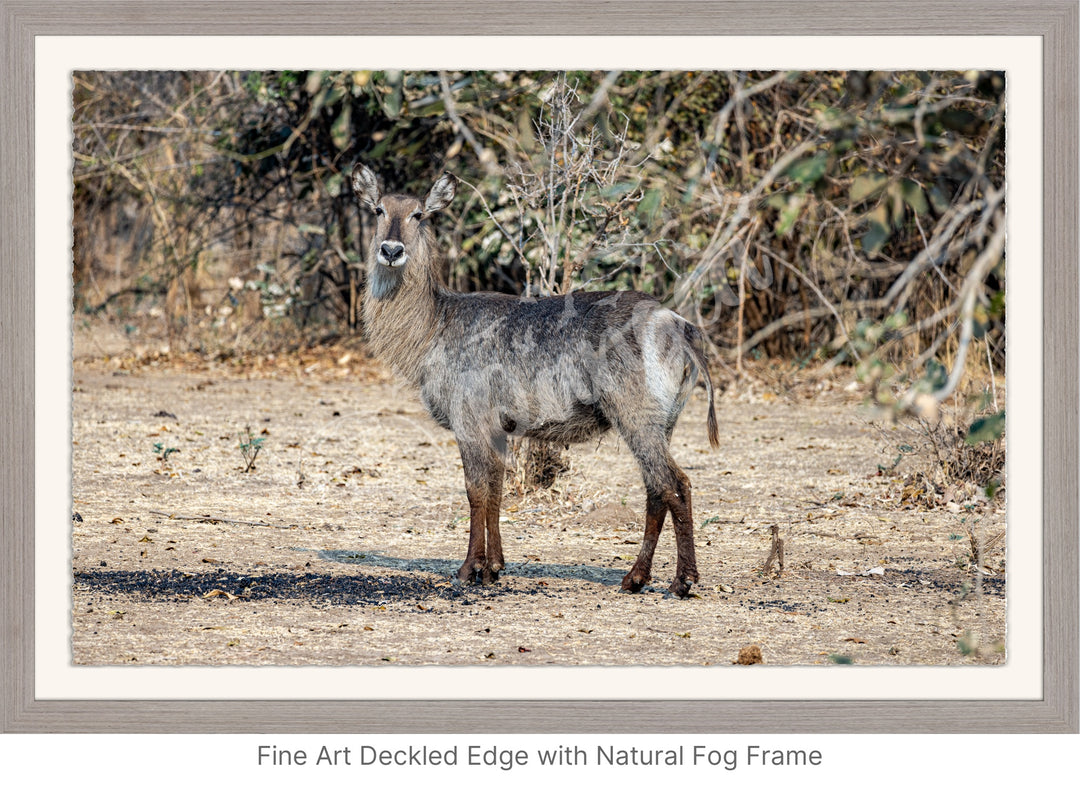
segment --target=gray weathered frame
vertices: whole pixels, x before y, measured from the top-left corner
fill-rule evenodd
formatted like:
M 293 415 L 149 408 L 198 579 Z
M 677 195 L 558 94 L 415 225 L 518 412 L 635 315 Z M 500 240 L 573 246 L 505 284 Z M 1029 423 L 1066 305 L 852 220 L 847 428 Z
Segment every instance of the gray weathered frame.
M 526 3 L 503 0 L 384 0 L 368 2 L 233 0 L 226 2 L 115 0 L 0 0 L 3 58 L 0 99 L 0 495 L 0 729 L 4 732 L 623 732 L 1078 732 L 1078 603 L 1077 564 L 1078 484 L 1078 177 L 1078 6 L 1076 0 L 839 1 L 725 0 L 558 0 Z M 474 701 L 39 701 L 34 694 L 34 201 L 33 132 L 35 35 L 341 35 L 355 31 L 370 35 L 566 35 L 866 35 L 1030 35 L 1042 37 L 1044 97 L 1043 488 L 1044 503 L 1043 698 L 1029 701 L 486 701 L 481 712 Z

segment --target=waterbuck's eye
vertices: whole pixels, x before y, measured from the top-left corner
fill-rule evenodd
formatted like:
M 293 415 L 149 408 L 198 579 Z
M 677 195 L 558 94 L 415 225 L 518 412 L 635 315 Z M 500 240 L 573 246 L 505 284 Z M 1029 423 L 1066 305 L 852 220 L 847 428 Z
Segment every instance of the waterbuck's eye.
M 423 217 L 423 211 L 417 211 L 411 215 L 411 218 L 416 221 L 420 221 Z
M 381 216 L 384 214 L 384 210 L 382 206 L 376 206 L 374 210 L 375 215 L 377 216 Z

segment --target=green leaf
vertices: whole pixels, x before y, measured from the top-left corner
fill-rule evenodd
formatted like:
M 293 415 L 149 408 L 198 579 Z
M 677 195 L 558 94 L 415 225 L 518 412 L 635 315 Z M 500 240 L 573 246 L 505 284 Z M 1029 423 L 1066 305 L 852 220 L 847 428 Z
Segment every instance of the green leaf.
M 382 140 L 378 142 L 372 150 L 367 155 L 368 160 L 377 160 L 383 157 L 398 141 L 392 129 L 386 135 Z
M 901 182 L 901 192 L 904 202 L 908 204 L 916 214 L 923 215 L 929 210 L 929 206 L 926 195 L 921 185 L 909 179 L 906 179 Z
M 797 161 L 788 167 L 786 174 L 793 180 L 805 185 L 812 185 L 825 174 L 827 166 L 827 154 L 819 153 L 811 157 Z
M 316 117 L 326 102 L 326 99 L 330 91 L 330 86 L 325 86 L 318 93 L 314 94 L 308 113 L 309 117 L 312 118 Z
M 328 106 L 332 106 L 342 100 L 348 92 L 346 88 L 340 84 L 335 84 L 329 88 L 325 98 L 325 104 Z
M 600 195 L 604 200 L 616 201 L 622 197 L 635 189 L 635 184 L 628 182 L 622 180 L 604 188 L 600 191 Z
M 339 150 L 344 150 L 349 144 L 351 137 L 351 103 L 345 103 L 340 113 L 331 126 L 331 136 L 334 146 Z
M 941 389 L 946 385 L 948 378 L 948 371 L 945 366 L 935 359 L 929 359 L 925 366 L 926 374 L 924 378 L 929 391 L 935 391 Z
M 663 190 L 658 188 L 648 190 L 639 203 L 637 209 L 639 214 L 647 221 L 652 222 L 663 203 Z
M 991 297 L 989 315 L 994 318 L 999 318 L 1004 315 L 1006 302 L 1004 290 L 997 290 Z
M 778 237 L 789 232 L 798 218 L 801 214 L 803 206 L 806 200 L 806 195 L 801 193 L 790 195 L 785 206 L 781 212 L 780 216 L 774 227 L 774 232 Z
M 973 335 L 975 339 L 980 339 L 984 337 L 990 326 L 990 317 L 987 309 L 982 303 L 977 303 L 974 308 L 972 315 L 972 321 Z
M 930 202 L 935 212 L 941 214 L 948 210 L 950 206 L 949 200 L 941 189 L 937 186 L 932 186 L 928 193 Z
M 384 73 L 384 81 L 389 90 L 381 99 L 382 106 L 384 113 L 388 119 L 395 120 L 400 116 L 403 104 L 403 86 L 404 76 L 403 72 L 396 70 L 389 70 Z
M 888 316 L 883 322 L 885 329 L 892 331 L 899 330 L 908 324 L 908 317 L 905 311 L 901 310 Z
M 891 236 L 891 232 L 888 209 L 885 205 L 881 205 L 873 211 L 867 215 L 868 229 L 861 239 L 861 244 L 867 256 L 873 258 L 877 256 Z
M 898 182 L 891 182 L 887 188 L 887 194 L 889 198 L 890 214 L 893 228 L 898 229 L 902 225 L 905 213 L 901 184 Z
M 886 175 L 879 173 L 870 173 L 856 177 L 852 183 L 849 194 L 849 199 L 853 205 L 860 203 L 878 194 L 884 187 L 888 180 Z
M 337 197 L 341 194 L 344 183 L 344 177 L 342 173 L 335 173 L 327 178 L 324 185 L 329 196 L 333 197 Z
M 1005 410 L 984 418 L 976 419 L 972 424 L 965 439 L 965 444 L 974 445 L 983 442 L 998 440 L 1003 436 L 1005 428 Z
M 437 116 L 446 116 L 446 110 L 444 100 L 440 99 L 439 100 L 416 107 L 412 101 L 409 105 L 409 115 L 413 117 L 419 118 Z

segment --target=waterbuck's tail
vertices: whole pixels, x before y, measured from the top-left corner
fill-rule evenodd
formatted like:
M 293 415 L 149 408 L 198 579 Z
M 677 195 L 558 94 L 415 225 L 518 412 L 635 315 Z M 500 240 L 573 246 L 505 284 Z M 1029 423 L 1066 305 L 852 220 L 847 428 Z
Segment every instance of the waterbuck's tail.
M 720 446 L 718 427 L 715 410 L 713 386 L 707 358 L 704 351 L 704 339 L 699 329 L 688 321 L 685 325 L 685 334 L 693 359 L 701 374 L 703 379 L 708 401 L 707 427 L 709 443 L 714 450 Z

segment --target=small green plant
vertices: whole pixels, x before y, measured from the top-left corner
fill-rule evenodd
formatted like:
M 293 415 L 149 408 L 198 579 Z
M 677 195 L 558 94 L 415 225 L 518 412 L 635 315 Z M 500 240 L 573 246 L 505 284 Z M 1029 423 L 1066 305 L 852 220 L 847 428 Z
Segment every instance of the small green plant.
M 159 442 L 153 444 L 153 451 L 161 463 L 163 469 L 168 467 L 168 458 L 174 453 L 179 453 L 179 449 L 175 447 L 165 447 L 163 443 Z
M 251 431 L 250 427 L 246 427 L 244 434 L 239 435 L 239 449 L 245 462 L 245 466 L 242 472 L 247 473 L 253 470 L 255 466 L 255 461 L 266 438 L 254 436 Z
M 897 447 L 898 453 L 890 465 L 877 464 L 877 469 L 880 474 L 889 474 L 896 470 L 906 455 L 910 454 L 915 450 L 912 446 L 907 444 L 903 444 Z
M 959 651 L 965 656 L 979 655 L 978 638 L 977 634 L 969 630 L 965 630 L 962 636 L 958 638 L 956 644 Z

